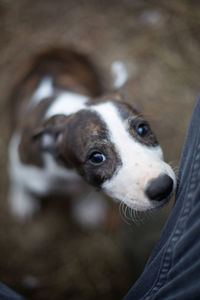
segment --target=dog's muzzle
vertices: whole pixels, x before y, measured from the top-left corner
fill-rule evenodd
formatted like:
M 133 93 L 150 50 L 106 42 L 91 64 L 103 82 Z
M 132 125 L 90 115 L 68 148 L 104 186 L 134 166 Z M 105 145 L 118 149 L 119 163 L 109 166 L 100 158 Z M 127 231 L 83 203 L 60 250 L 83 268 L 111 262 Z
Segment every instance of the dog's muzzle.
M 159 177 L 153 179 L 148 182 L 147 187 L 145 192 L 147 196 L 150 200 L 159 201 L 161 201 L 165 199 L 172 193 L 174 185 L 174 183 L 171 177 L 165 174 L 162 174 L 158 176 Z

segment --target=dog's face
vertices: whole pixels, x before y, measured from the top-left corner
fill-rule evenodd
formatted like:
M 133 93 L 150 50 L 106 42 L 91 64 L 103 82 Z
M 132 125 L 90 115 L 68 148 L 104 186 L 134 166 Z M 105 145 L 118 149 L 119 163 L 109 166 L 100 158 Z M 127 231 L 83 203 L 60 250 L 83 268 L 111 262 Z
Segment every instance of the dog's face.
M 62 121 L 61 131 L 56 132 L 57 140 L 58 157 L 68 166 L 75 167 L 81 176 L 90 184 L 101 189 L 107 194 L 113 198 L 125 203 L 130 207 L 137 210 L 142 211 L 159 207 L 166 203 L 171 196 L 175 188 L 176 182 L 174 173 L 169 165 L 164 162 L 161 148 L 158 143 L 147 122 L 142 118 L 138 112 L 129 105 L 118 101 L 106 101 L 92 105 L 88 105 L 83 109 L 65 118 L 64 124 Z

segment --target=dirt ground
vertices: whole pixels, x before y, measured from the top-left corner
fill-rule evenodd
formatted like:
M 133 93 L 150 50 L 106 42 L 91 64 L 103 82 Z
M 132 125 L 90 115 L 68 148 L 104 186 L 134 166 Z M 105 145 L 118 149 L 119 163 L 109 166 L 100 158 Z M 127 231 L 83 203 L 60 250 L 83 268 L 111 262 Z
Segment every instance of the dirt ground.
M 158 212 L 145 218 L 137 224 L 128 225 L 120 215 L 118 206 L 109 201 L 110 213 L 110 221 L 97 230 L 86 231 L 77 226 L 70 217 L 67 201 L 55 199 L 44 204 L 41 213 L 30 222 L 23 224 L 19 223 L 10 215 L 7 200 L 8 179 L 7 172 L 7 148 L 10 131 L 8 97 L 16 72 L 31 55 L 51 45 L 73 45 L 90 56 L 105 75 L 103 84 L 107 85 L 111 63 L 115 60 L 120 60 L 127 64 L 131 75 L 126 92 L 127 99 L 140 107 L 151 124 L 164 150 L 166 159 L 177 169 L 186 129 L 195 101 L 200 90 L 200 2 L 192 0 L 170 0 L 166 1 L 150 0 L 86 0 L 42 0 L 38 1 L 24 0 L 13 1 L 9 0 L 0 0 L 0 166 L 1 170 L 0 189 L 0 280 L 32 300 L 121 299 L 140 273 L 149 254 L 159 235 L 172 204 Z

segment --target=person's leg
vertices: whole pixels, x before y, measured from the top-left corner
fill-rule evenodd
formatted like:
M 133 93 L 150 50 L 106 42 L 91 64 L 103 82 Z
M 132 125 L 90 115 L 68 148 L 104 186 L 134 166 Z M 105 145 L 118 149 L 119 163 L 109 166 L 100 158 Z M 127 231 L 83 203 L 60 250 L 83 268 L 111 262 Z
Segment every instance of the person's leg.
M 0 284 L 0 300 L 27 300 L 24 298 L 23 297 L 12 290 L 5 285 L 1 283 Z
M 124 299 L 141 299 L 175 299 L 177 300 L 200 299 L 200 261 L 199 257 L 200 253 L 200 165 L 200 99 L 199 97 L 190 121 L 182 154 L 179 173 L 178 186 L 176 197 L 175 204 L 161 235 L 160 239 L 157 243 L 151 256 L 148 261 L 143 273 Z

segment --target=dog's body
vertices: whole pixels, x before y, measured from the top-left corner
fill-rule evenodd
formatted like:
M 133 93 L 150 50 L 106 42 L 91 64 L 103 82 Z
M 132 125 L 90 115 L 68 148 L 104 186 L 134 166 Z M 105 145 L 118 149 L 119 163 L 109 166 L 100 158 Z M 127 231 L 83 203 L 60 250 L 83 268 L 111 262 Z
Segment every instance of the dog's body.
M 140 210 L 152 209 L 161 206 L 168 200 L 175 188 L 175 176 L 170 166 L 163 162 L 161 150 L 154 135 L 147 124 L 136 110 L 122 101 L 118 95 L 111 94 L 103 95 L 100 80 L 92 64 L 83 56 L 71 50 L 63 49 L 54 49 L 38 55 L 17 82 L 11 97 L 14 114 L 13 116 L 15 131 L 10 144 L 10 174 L 12 183 L 10 198 L 13 210 L 16 214 L 26 217 L 34 212 L 38 205 L 35 196 L 43 196 L 53 193 L 71 194 L 82 198 L 90 189 L 89 185 L 102 189 L 105 193 L 114 198 L 124 202 L 133 209 Z

